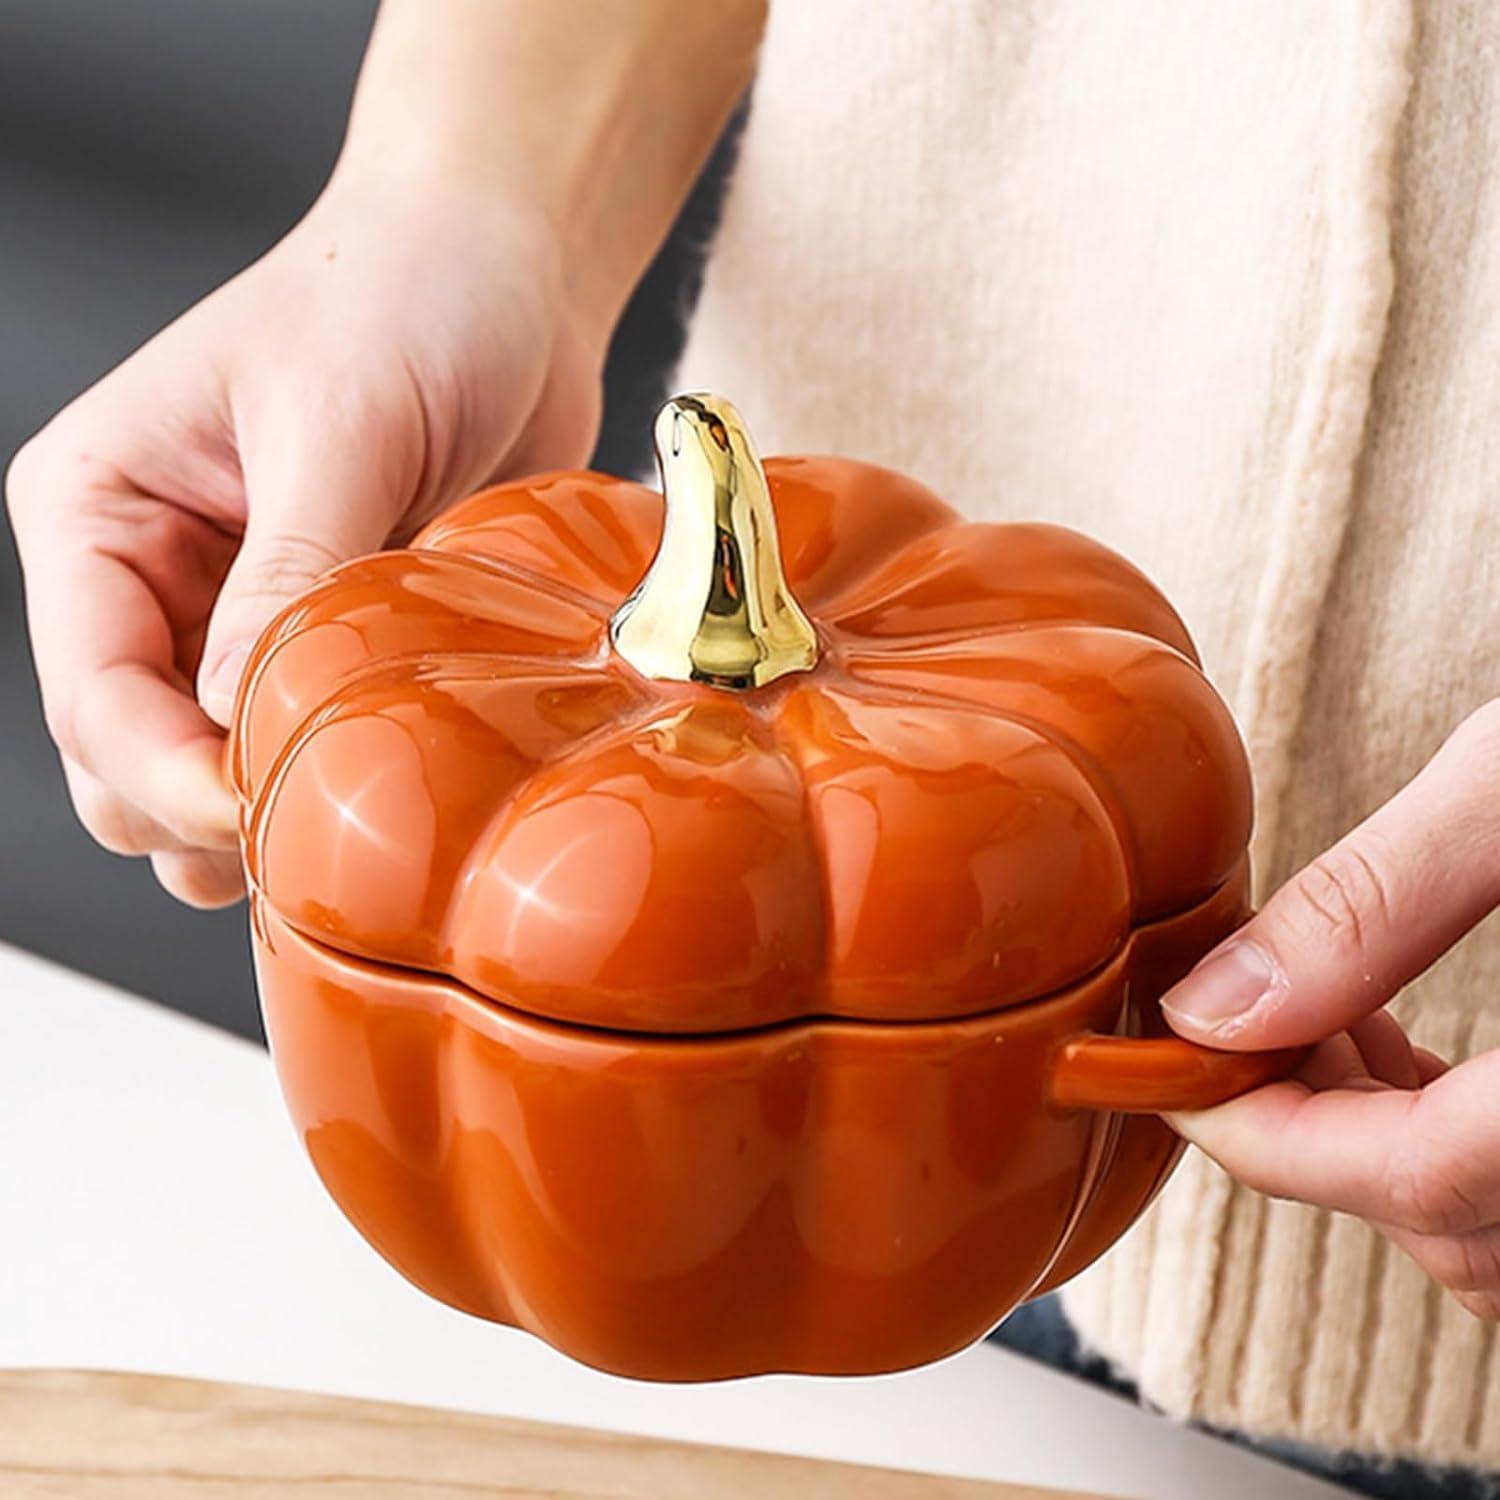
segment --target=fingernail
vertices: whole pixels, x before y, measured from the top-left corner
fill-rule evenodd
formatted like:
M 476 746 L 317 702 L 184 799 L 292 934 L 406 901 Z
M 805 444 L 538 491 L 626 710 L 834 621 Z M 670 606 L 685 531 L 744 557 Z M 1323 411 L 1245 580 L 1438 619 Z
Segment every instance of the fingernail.
M 231 649 L 221 660 L 204 685 L 200 694 L 200 705 L 208 716 L 226 727 L 233 710 L 235 695 L 251 649 L 250 643 L 246 642 Z
M 1286 988 L 1286 977 L 1270 954 L 1252 940 L 1239 940 L 1216 951 L 1162 999 L 1162 1009 L 1175 1021 L 1180 1020 L 1186 1029 L 1222 1036 L 1239 1029 L 1258 1006 L 1273 999 Z

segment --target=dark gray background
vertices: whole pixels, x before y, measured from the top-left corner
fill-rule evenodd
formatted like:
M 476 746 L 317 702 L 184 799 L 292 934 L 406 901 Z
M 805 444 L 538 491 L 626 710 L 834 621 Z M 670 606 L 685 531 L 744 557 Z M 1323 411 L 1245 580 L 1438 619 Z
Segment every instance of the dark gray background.
M 375 3 L 369 0 L 13 0 L 0 6 L 0 452 L 4 459 L 51 414 L 164 324 L 272 244 L 313 200 L 333 159 Z M 159 891 L 144 862 L 120 860 L 94 847 L 72 818 L 54 753 L 42 729 L 23 625 L 20 581 L 8 527 L 0 535 L 0 937 L 246 1035 L 259 1035 L 241 908 L 213 914 L 187 912 Z M 620 327 L 607 371 L 605 427 L 595 462 L 614 472 L 642 463 L 647 422 L 675 353 L 701 247 L 711 225 L 728 144 L 723 146 Z

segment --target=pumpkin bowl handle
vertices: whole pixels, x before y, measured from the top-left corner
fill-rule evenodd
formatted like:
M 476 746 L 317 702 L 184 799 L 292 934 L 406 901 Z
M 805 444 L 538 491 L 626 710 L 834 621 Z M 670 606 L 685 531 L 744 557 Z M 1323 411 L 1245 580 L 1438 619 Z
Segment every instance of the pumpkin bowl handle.
M 1128 1114 L 1156 1113 L 1213 1107 L 1261 1085 L 1286 1078 L 1306 1054 L 1306 1047 L 1254 1052 L 1217 1051 L 1177 1038 L 1138 1038 L 1086 1033 L 1067 1038 L 1055 1052 L 1048 1084 L 1049 1101 L 1060 1108 L 1104 1110 Z

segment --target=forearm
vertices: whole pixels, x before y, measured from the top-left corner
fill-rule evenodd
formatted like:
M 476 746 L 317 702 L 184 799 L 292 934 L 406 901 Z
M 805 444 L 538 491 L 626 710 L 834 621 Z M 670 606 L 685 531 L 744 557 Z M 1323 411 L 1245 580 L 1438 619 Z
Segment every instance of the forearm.
M 764 0 L 384 0 L 360 79 L 339 174 L 398 183 L 445 178 L 524 203 L 535 209 L 555 234 L 570 305 L 595 340 L 605 341 L 633 287 L 665 235 L 713 142 L 750 80 L 764 20 Z

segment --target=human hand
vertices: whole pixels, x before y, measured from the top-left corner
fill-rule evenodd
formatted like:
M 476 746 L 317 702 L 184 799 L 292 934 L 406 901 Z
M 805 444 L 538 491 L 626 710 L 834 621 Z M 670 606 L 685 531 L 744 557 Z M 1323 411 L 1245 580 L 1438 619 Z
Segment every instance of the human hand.
M 1252 921 L 1212 953 L 1162 1000 L 1165 1015 L 1179 1035 L 1230 1051 L 1317 1043 L 1294 1079 L 1265 1087 L 1209 1111 L 1169 1116 L 1171 1123 L 1241 1181 L 1260 1191 L 1358 1215 L 1389 1236 L 1477 1317 L 1500 1319 L 1500 1050 L 1453 1066 L 1410 1042 L 1384 1006 L 1397 992 L 1500 904 L 1500 705 L 1500 699 L 1472 714 L 1412 782 L 1348 836 L 1280 889 Z
M 558 253 L 546 220 L 495 194 L 402 181 L 391 172 L 378 185 L 335 180 L 308 217 L 265 257 L 194 308 L 59 414 L 15 456 L 6 489 L 27 586 L 28 617 L 46 715 L 80 819 L 99 842 L 120 853 L 148 855 L 163 886 L 194 906 L 222 905 L 242 893 L 233 804 L 222 778 L 223 731 L 249 645 L 270 615 L 333 564 L 407 536 L 445 504 L 495 478 L 586 461 L 597 426 L 603 339 L 585 332 L 566 304 Z

